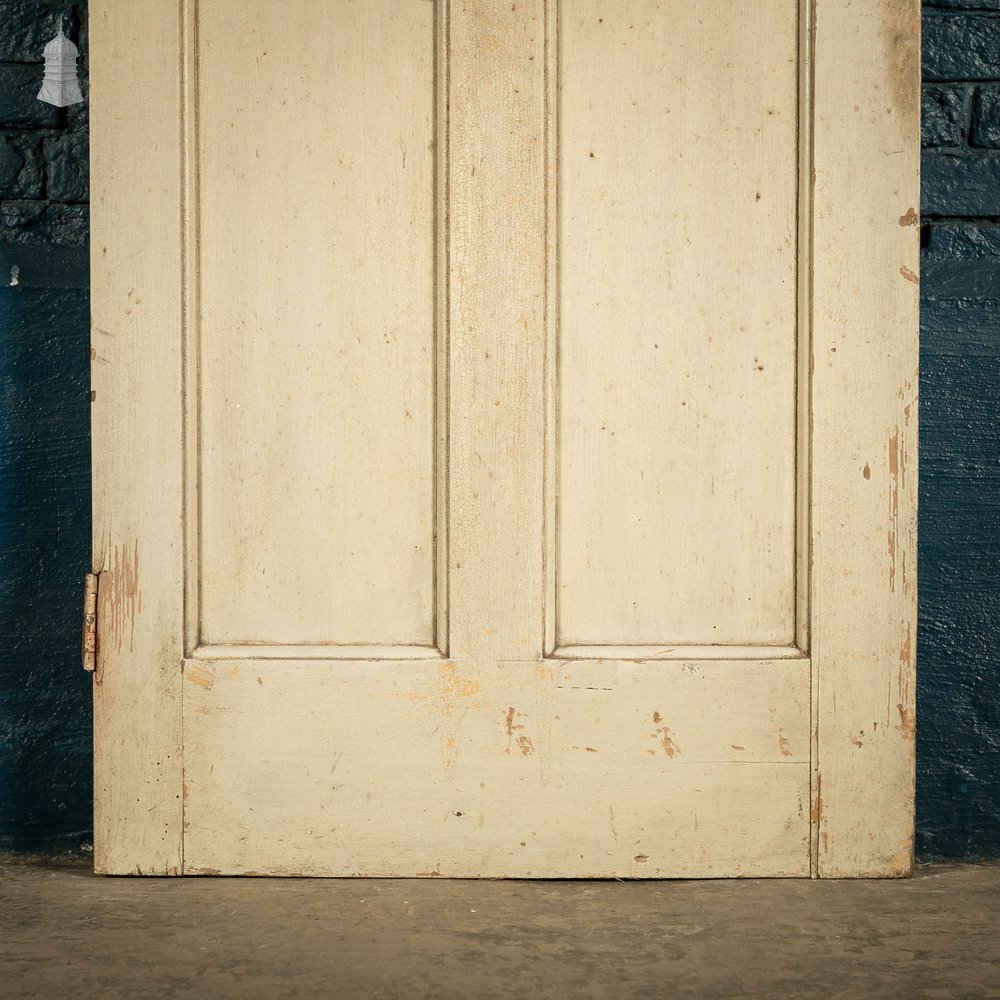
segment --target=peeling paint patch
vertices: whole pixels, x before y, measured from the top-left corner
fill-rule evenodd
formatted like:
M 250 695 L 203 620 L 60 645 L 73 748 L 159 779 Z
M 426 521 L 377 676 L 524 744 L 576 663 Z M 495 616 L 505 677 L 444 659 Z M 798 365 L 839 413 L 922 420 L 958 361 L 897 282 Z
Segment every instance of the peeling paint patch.
M 662 725 L 651 734 L 650 738 L 658 741 L 665 754 L 669 757 L 672 758 L 681 753 L 680 749 L 672 735 L 668 726 Z M 659 712 L 653 712 L 653 721 L 654 725 L 662 721 L 662 717 Z
M 899 222 L 900 227 L 911 227 L 919 225 L 919 217 L 913 207 L 910 207 L 905 214 L 900 217 Z
M 889 584 L 891 592 L 895 592 L 895 584 L 897 564 L 897 552 L 900 455 L 899 442 L 899 433 L 898 428 L 888 441 L 888 465 L 890 477 L 889 516 L 889 524 L 887 540 L 887 551 L 889 558 Z
M 214 677 L 211 671 L 197 664 L 190 664 L 186 666 L 184 673 L 185 680 L 207 691 L 211 691 L 214 684 Z
M 885 79 L 886 90 L 891 99 L 894 118 L 919 128 L 919 108 L 920 104 L 919 81 L 921 21 L 919 7 L 915 10 L 909 3 L 889 2 L 882 5 L 882 22 L 879 33 L 884 55 Z
M 823 814 L 823 805 L 821 793 L 821 775 L 817 772 L 816 779 L 815 797 L 812 802 L 810 810 L 810 821 L 813 825 L 817 826 L 821 823 Z
M 444 764 L 446 768 L 454 768 L 456 761 L 457 734 L 455 716 L 469 708 L 480 709 L 480 703 L 476 696 L 480 691 L 480 685 L 476 680 L 460 672 L 456 663 L 449 661 L 441 664 L 438 668 L 439 687 L 436 702 L 436 707 L 442 718 L 449 724 L 444 733 Z M 429 697 L 413 692 L 410 699 L 428 702 L 433 701 Z
M 908 281 L 915 284 L 919 284 L 919 278 L 917 274 L 904 265 L 905 266 L 900 266 L 899 271 L 900 275 Z
M 523 756 L 530 756 L 534 751 L 533 743 L 528 736 L 523 733 L 524 725 L 515 722 L 515 718 L 526 717 L 519 713 L 512 707 L 508 707 L 505 718 L 506 731 L 508 740 L 504 753 L 510 755 L 515 744 Z
M 900 701 L 897 705 L 897 709 L 899 716 L 899 722 L 896 727 L 906 741 L 912 742 L 915 738 L 916 721 L 912 693 L 912 625 L 907 621 L 901 644 L 899 657 L 900 663 L 897 681 Z
M 100 612 L 98 616 L 99 646 L 106 650 L 113 646 L 117 652 L 122 649 L 127 639 L 129 652 L 134 649 L 136 622 L 143 609 L 140 582 L 140 561 L 137 539 L 130 548 L 126 545 L 115 546 L 111 552 L 111 565 L 102 571 L 99 590 Z
M 460 704 L 476 695 L 480 689 L 479 683 L 473 679 L 460 673 L 455 662 L 445 662 L 439 668 L 440 700 L 440 709 L 445 718 L 451 718 L 456 709 Z M 478 703 L 473 703 L 471 707 L 478 707 Z

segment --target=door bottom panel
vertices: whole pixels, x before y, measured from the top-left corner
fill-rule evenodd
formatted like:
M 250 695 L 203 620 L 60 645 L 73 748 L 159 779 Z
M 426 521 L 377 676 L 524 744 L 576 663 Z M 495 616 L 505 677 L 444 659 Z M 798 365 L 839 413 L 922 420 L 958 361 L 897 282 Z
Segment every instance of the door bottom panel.
M 809 876 L 810 872 L 809 660 L 542 662 L 186 661 L 184 691 L 184 874 L 240 875 L 514 877 L 670 877 Z

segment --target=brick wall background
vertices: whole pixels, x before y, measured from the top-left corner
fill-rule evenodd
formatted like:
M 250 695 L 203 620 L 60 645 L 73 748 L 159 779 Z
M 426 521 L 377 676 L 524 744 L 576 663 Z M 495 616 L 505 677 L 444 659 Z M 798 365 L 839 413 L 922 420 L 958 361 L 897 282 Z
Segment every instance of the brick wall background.
M 1000 856 L 1000 225 L 1000 0 L 937 0 L 924 6 L 922 161 L 921 461 L 918 663 L 918 856 Z
M 81 72 L 85 81 L 86 29 L 85 4 L 0 1 L 0 415 L 0 847 L 72 847 L 89 840 L 91 825 L 91 702 L 89 678 L 79 669 L 80 576 L 89 566 L 89 315 L 87 251 L 87 102 L 64 110 L 37 101 L 43 45 L 56 34 L 61 15 L 66 33 L 81 48 Z
M 42 47 L 57 31 L 59 16 L 81 51 L 81 77 L 86 79 L 86 3 L 0 0 L 0 442 L 0 847 L 74 846 L 88 839 L 90 826 L 90 681 L 79 668 L 80 583 L 89 562 L 88 306 L 87 285 L 87 103 L 60 111 L 37 101 Z M 920 597 L 918 661 L 918 856 L 1000 856 L 1000 0 L 937 0 L 924 6 Z

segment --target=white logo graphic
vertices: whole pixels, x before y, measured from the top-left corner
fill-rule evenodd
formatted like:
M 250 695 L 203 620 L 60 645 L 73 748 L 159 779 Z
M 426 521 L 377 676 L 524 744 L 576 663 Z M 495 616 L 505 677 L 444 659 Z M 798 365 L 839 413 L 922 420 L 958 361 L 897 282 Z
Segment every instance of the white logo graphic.
M 84 101 L 77 77 L 76 63 L 78 52 L 77 46 L 65 36 L 60 24 L 59 33 L 44 47 L 45 69 L 43 84 L 37 96 L 39 100 L 60 107 L 64 107 Z

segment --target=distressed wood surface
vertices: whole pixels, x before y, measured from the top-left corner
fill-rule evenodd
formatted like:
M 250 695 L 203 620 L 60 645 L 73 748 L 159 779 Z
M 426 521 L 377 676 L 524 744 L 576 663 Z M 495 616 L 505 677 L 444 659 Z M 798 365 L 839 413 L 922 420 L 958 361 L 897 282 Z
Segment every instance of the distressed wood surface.
M 780 0 L 730 6 L 635 0 L 621 4 L 564 2 L 559 20 L 558 279 L 556 637 L 557 644 L 790 644 L 794 641 L 796 448 L 796 269 L 798 29 L 796 4 Z
M 312 3 L 275 4 L 261 0 L 215 0 L 192 5 L 197 66 L 199 307 L 199 558 L 201 643 L 432 644 L 435 640 L 434 500 L 435 272 L 435 4 L 381 0 L 335 4 L 322 13 Z
M 907 872 L 911 857 L 916 457 L 916 5 L 882 0 L 874 5 L 779 4 L 694 16 L 688 3 L 470 0 L 338 6 L 315 59 L 313 4 L 255 5 L 251 28 L 234 40 L 225 25 L 236 7 L 181 1 L 138 14 L 116 0 L 102 0 L 94 16 L 95 565 L 103 569 L 96 696 L 97 869 L 202 873 L 537 876 L 883 875 Z M 232 192 L 253 211 L 231 213 Z
M 524 660 L 541 657 L 543 481 L 544 463 L 543 384 L 545 281 L 545 146 L 542 132 L 545 112 L 544 3 L 540 0 L 511 4 L 476 1 L 450 4 L 449 231 L 450 235 L 449 426 L 449 656 L 466 659 Z
M 827 877 L 903 875 L 912 867 L 915 702 L 918 329 L 919 92 L 920 10 L 916 0 L 846 5 L 818 0 L 815 15 L 815 177 L 813 239 L 812 532 L 811 645 L 814 667 L 816 874 Z
M 97 0 L 90 6 L 92 395 L 93 479 L 93 568 L 99 573 L 98 648 L 94 684 L 95 870 L 107 873 L 178 874 L 181 866 L 181 681 L 183 602 L 183 545 L 180 531 L 182 460 L 181 381 L 181 285 L 179 19 L 174 3 L 136 5 L 120 0 Z
M 682 663 L 559 662 L 319 663 L 186 662 L 185 675 L 186 814 L 185 871 L 189 874 L 419 875 L 512 877 L 807 876 L 809 867 L 809 663 L 801 661 Z

